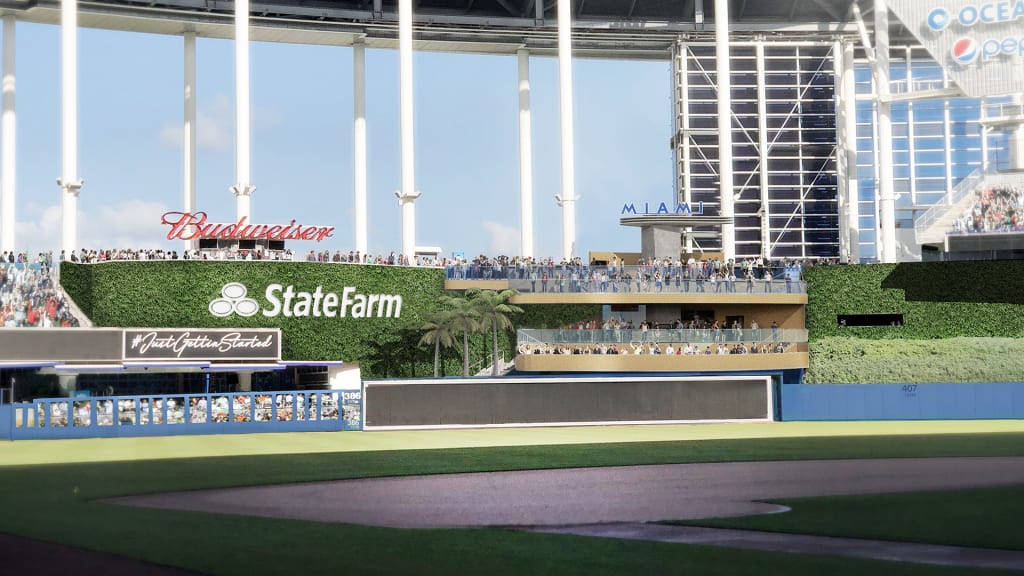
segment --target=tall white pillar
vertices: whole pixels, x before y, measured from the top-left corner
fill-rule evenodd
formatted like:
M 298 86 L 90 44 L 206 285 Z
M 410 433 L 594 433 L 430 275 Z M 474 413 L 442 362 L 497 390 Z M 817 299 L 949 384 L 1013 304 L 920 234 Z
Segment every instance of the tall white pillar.
M 874 75 L 878 116 L 877 161 L 879 171 L 877 191 L 879 202 L 879 219 L 880 261 L 887 263 L 896 262 L 898 258 L 896 241 L 895 220 L 895 201 L 892 138 L 891 103 L 887 100 L 890 93 L 889 47 L 888 27 L 889 23 L 888 9 L 885 0 L 874 0 L 875 64 Z
M 184 212 L 191 213 L 196 211 L 196 121 L 197 117 L 196 100 L 196 37 L 194 32 L 185 32 L 184 37 L 184 53 L 183 57 L 184 69 L 183 85 L 184 91 L 183 97 L 184 102 L 183 157 L 183 177 L 184 187 L 183 192 Z M 188 251 L 197 247 L 195 240 L 184 240 L 184 250 Z
M 401 208 L 402 226 L 402 253 L 413 262 L 415 257 L 415 211 L 414 202 L 421 194 L 415 190 L 413 91 L 413 62 L 412 27 L 413 15 L 412 0 L 399 0 L 399 42 L 400 76 L 400 138 L 401 160 L 401 190 L 396 193 Z
M 62 166 L 61 177 L 56 180 L 62 191 L 62 226 L 61 249 L 69 255 L 77 246 L 77 201 L 80 189 L 84 182 L 77 175 L 77 0 L 61 0 L 61 4 L 62 120 Z
M 771 258 L 771 218 L 769 187 L 769 172 L 768 168 L 770 145 L 768 140 L 766 81 L 765 47 L 763 39 L 759 39 L 755 47 L 757 85 L 758 127 L 759 176 L 760 209 L 759 213 L 761 221 L 760 228 L 761 257 L 766 261 Z
M 729 0 L 715 0 L 715 32 L 718 116 L 718 129 L 720 196 L 720 215 L 728 219 L 727 223 L 721 226 L 723 260 L 735 259 L 735 244 L 734 203 L 733 197 L 734 189 L 732 145 L 731 72 L 729 42 Z
M 6 252 L 16 250 L 15 228 L 16 224 L 15 206 L 16 192 L 16 126 L 15 103 L 16 19 L 14 15 L 8 14 L 3 17 L 2 112 L 0 119 L 0 146 L 2 146 L 2 157 L 0 157 L 0 219 L 0 250 Z
M 982 124 L 979 128 L 981 137 L 980 139 L 981 143 L 981 168 L 984 173 L 998 168 L 998 166 L 992 167 L 990 160 L 989 136 L 992 130 L 991 126 L 986 126 Z M 952 205 L 953 203 L 952 192 L 953 188 L 952 179 L 952 172 L 951 168 L 947 173 L 949 184 L 947 188 L 947 204 Z M 989 98 L 984 96 L 980 100 L 981 114 L 985 114 L 989 106 Z M 951 138 L 947 143 L 947 150 L 951 150 Z M 947 98 L 946 103 L 949 110 L 949 101 Z
M 837 137 L 836 163 L 837 171 L 837 194 L 838 198 L 840 256 L 843 262 L 859 263 L 858 201 L 856 173 L 856 90 L 854 74 L 854 47 L 852 42 L 835 41 L 833 49 L 834 85 Z
M 677 201 L 681 200 L 689 206 L 692 202 L 692 171 L 689 102 L 689 75 L 688 71 L 689 57 L 688 46 L 678 39 L 673 47 L 673 86 L 676 91 L 673 98 L 674 110 L 674 124 L 676 132 L 674 177 L 675 181 Z M 684 227 L 685 240 L 683 248 L 686 254 L 692 254 L 694 250 L 693 227 Z
M 1018 171 L 1024 169 L 1024 123 L 1018 123 L 1008 127 L 1008 151 L 1009 161 L 1006 169 L 1013 171 Z M 1020 116 L 1024 105 L 1024 93 L 1017 93 L 1012 96 L 1011 101 L 1010 113 Z
M 946 97 L 943 101 L 943 138 L 944 156 L 945 190 L 944 199 L 947 205 L 952 205 L 953 176 L 952 163 L 953 152 L 952 147 L 952 125 L 950 99 Z M 985 169 L 987 161 L 986 135 L 983 127 L 979 125 L 980 137 L 982 148 L 982 157 L 981 168 Z M 950 83 L 949 75 L 942 69 L 943 88 L 949 88 Z M 981 104 L 983 109 L 985 102 L 983 98 Z
M 356 250 L 362 255 L 367 253 L 368 240 L 367 223 L 368 219 L 367 208 L 367 143 L 365 101 L 366 97 L 365 80 L 365 45 L 362 38 L 357 38 L 353 43 L 353 113 L 354 117 L 353 142 L 354 224 Z
M 906 124 L 907 128 L 909 185 L 908 188 L 910 196 L 910 204 L 916 206 L 918 203 L 916 170 L 917 168 L 915 126 L 914 101 L 912 100 L 907 103 L 907 117 Z M 913 82 L 913 58 L 912 47 L 908 46 L 904 48 L 905 58 L 905 72 L 906 92 L 912 92 L 915 90 Z
M 236 197 L 236 219 L 244 218 L 249 219 L 251 215 L 251 196 L 255 189 L 251 182 L 250 85 L 249 18 L 249 0 L 235 0 L 235 78 L 236 100 L 236 184 L 230 188 Z
M 532 176 L 532 147 L 530 93 L 529 51 L 523 47 L 517 50 L 518 64 L 519 126 L 519 158 L 520 180 L 521 220 L 521 248 L 520 255 L 524 257 L 530 257 L 534 256 L 533 235 L 533 199 Z
M 855 65 L 855 44 L 851 41 L 843 42 L 841 106 L 843 115 L 842 119 L 844 127 L 843 154 L 845 161 L 846 171 L 843 175 L 845 186 L 845 197 L 848 208 L 847 219 L 847 229 L 848 255 L 851 263 L 860 263 L 860 255 L 859 216 L 860 216 L 859 189 L 857 174 L 857 113 Z
M 571 20 L 572 4 L 571 0 L 559 0 L 557 9 L 558 25 L 558 49 L 560 101 L 561 143 L 561 193 L 555 197 L 562 210 L 562 257 L 567 260 L 574 256 L 576 239 L 575 204 L 576 200 L 574 178 L 574 140 L 572 55 Z

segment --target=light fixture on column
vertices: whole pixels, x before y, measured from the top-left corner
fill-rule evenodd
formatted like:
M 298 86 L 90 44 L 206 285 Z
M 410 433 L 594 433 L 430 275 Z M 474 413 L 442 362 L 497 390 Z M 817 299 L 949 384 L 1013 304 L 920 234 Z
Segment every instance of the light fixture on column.
M 69 182 L 65 182 L 62 178 L 58 177 L 56 180 L 57 185 L 63 190 L 67 192 L 72 192 L 77 194 L 79 190 L 84 184 L 84 179 L 80 178 Z
M 578 200 L 581 196 L 574 196 L 571 198 L 563 198 L 560 194 L 556 194 L 554 197 L 559 207 L 563 207 L 563 203 L 567 201 L 574 201 Z
M 237 184 L 230 187 L 229 190 L 237 196 L 242 195 L 251 196 L 256 190 L 256 186 L 251 184 L 241 185 L 243 184 Z
M 403 194 L 401 191 L 397 190 L 394 193 L 399 200 L 401 204 L 414 201 L 421 196 L 421 192 L 418 191 L 407 194 Z

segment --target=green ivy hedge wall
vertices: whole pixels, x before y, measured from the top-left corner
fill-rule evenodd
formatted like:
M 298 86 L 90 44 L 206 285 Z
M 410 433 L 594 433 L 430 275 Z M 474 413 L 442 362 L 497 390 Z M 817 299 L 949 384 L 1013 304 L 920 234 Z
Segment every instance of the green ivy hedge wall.
M 282 356 L 289 360 L 340 360 L 360 363 L 364 377 L 432 376 L 433 347 L 417 347 L 425 317 L 439 309 L 438 298 L 444 294 L 444 270 L 428 268 L 288 262 L 147 261 L 143 262 L 116 262 L 87 265 L 63 262 L 60 270 L 62 286 L 97 327 L 179 327 L 282 328 Z M 219 319 L 209 313 L 208 306 L 227 282 L 241 282 L 263 308 L 268 306 L 263 293 L 269 284 L 295 285 L 296 291 L 313 291 L 317 286 L 340 295 L 347 285 L 364 294 L 402 294 L 403 302 L 400 318 L 264 317 L 261 312 L 251 317 L 231 316 Z M 538 305 L 524 307 L 524 314 L 511 317 L 517 327 L 549 327 L 601 316 L 601 306 L 568 306 Z M 473 335 L 470 340 L 471 365 L 489 364 L 489 336 Z M 461 338 L 458 346 L 446 352 L 445 375 L 461 374 Z M 515 333 L 503 334 L 500 343 L 507 359 L 512 357 Z
M 867 383 L 982 382 L 1019 381 L 1024 377 L 1024 261 L 978 261 L 972 262 L 916 263 L 820 267 L 805 270 L 808 287 L 807 326 L 809 330 L 809 366 L 803 382 L 848 384 Z M 837 327 L 838 314 L 903 313 L 903 327 Z
M 811 342 L 831 336 L 841 336 L 872 339 L 900 338 L 907 339 L 937 339 L 957 337 L 1024 337 L 1024 261 L 985 261 L 979 262 L 918 263 L 815 267 L 805 270 L 808 296 L 807 325 Z M 902 328 L 879 327 L 837 328 L 837 315 L 861 313 L 903 313 L 905 322 Z

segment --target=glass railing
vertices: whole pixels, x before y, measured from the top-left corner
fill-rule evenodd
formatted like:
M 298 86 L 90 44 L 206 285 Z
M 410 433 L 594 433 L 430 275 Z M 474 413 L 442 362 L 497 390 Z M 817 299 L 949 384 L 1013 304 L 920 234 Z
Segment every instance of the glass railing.
M 800 267 L 755 269 L 748 278 L 744 269 L 737 267 L 735 280 L 727 280 L 720 276 L 699 269 L 691 270 L 685 267 L 663 266 L 538 266 L 534 267 L 522 266 L 509 267 L 467 265 L 446 267 L 446 278 L 450 280 L 503 280 L 508 282 L 509 287 L 523 293 L 733 293 L 766 294 L 802 293 L 806 291 L 805 283 L 800 280 Z
M 517 343 L 524 352 L 527 346 L 531 351 L 543 349 L 544 346 L 551 346 L 585 344 L 613 344 L 630 346 L 648 344 L 665 344 L 699 346 L 714 344 L 791 344 L 807 342 L 807 329 L 784 329 L 767 327 L 754 329 L 675 328 L 656 328 L 652 329 L 624 328 L 587 330 L 568 329 L 517 329 Z

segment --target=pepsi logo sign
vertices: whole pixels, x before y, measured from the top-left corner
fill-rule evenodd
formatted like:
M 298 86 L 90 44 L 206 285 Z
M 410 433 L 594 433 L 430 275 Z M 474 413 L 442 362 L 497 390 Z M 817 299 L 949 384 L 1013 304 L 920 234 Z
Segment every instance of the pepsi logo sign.
M 957 63 L 963 66 L 969 65 L 977 59 L 979 54 L 978 44 L 975 38 L 965 37 L 957 40 L 953 45 L 950 51 L 951 58 Z

